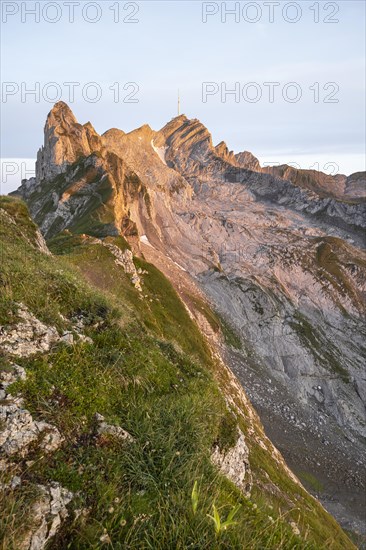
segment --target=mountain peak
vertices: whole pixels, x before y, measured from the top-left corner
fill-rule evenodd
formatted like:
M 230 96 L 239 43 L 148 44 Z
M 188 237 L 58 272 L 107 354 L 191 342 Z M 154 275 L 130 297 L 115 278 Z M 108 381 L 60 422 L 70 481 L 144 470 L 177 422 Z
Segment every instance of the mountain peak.
M 215 150 L 219 156 L 231 156 L 233 155 L 233 151 L 229 151 L 228 147 L 225 141 L 221 141 L 218 145 L 215 146 Z
M 171 122 L 176 121 L 183 122 L 181 123 L 189 121 L 188 117 L 184 114 L 180 114 L 182 115 L 177 115 L 177 116 L 172 118 L 171 121 Z
M 235 161 L 236 165 L 242 168 L 258 172 L 261 171 L 261 167 L 259 161 L 251 152 L 247 151 L 242 151 L 244 152 L 237 153 L 235 156 Z
M 67 112 L 71 112 L 72 114 L 72 111 L 68 104 L 63 101 L 58 101 L 60 102 L 56 102 L 51 110 L 51 112 L 60 112 L 62 111 Z
M 210 133 L 206 127 L 197 119 L 188 119 L 185 115 L 181 115 L 174 118 L 158 132 L 156 143 L 159 146 L 166 145 L 191 151 L 199 145 L 205 143 L 212 147 L 212 138 Z
M 44 146 L 38 151 L 36 166 L 36 178 L 39 183 L 44 179 L 52 179 L 60 173 L 64 171 L 66 165 L 71 164 L 83 156 L 87 156 L 96 151 L 100 151 L 102 147 L 102 142 L 100 136 L 89 121 L 84 126 L 78 123 L 77 119 L 68 105 L 65 102 L 61 101 L 56 103 L 48 114 L 44 130 Z
M 151 138 L 152 135 L 155 134 L 154 130 L 147 124 L 145 124 L 140 127 L 131 131 L 127 135 L 132 137 L 135 136 L 143 138 Z
M 77 123 L 77 119 L 69 106 L 63 101 L 60 101 L 56 103 L 48 114 L 46 122 L 46 126 L 50 126 L 64 122 L 73 123 Z

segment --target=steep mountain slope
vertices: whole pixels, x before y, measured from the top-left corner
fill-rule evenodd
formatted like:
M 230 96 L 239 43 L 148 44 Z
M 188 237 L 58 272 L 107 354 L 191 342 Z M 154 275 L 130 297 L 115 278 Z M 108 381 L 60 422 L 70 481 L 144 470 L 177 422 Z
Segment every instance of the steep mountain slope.
M 169 283 L 154 266 L 132 256 L 123 237 L 100 239 L 63 233 L 49 244 L 57 256 L 51 255 L 28 216 L 25 206 L 17 200 L 1 197 L 0 202 L 0 239 L 2 256 L 0 298 L 0 443 L 1 471 L 0 528 L 2 549 L 20 549 L 67 548 L 214 548 L 355 548 L 351 542 L 316 500 L 307 493 L 286 466 L 282 458 L 264 434 L 258 418 L 233 375 L 218 356 L 214 356 L 192 317 L 205 305 L 198 293 L 190 297 L 196 305 L 188 312 Z M 220 530 L 210 517 L 214 504 L 222 521 L 235 509 L 235 522 Z M 132 263 L 139 275 L 139 287 L 127 267 Z
M 19 191 L 45 236 L 50 239 L 64 229 L 101 237 L 123 234 L 127 237 L 135 254 L 142 255 L 166 274 L 188 306 L 192 304 L 192 286 L 200 289 L 223 318 L 233 336 L 230 346 L 217 341 L 214 328 L 218 325 L 204 307 L 198 320 L 240 380 L 260 413 L 266 429 L 294 469 L 345 526 L 357 530 L 362 529 L 364 496 L 365 378 L 363 365 L 365 358 L 364 304 L 366 255 L 361 248 L 365 223 L 365 202 L 334 199 L 276 176 L 243 168 L 240 163 L 248 162 L 258 169 L 250 155 L 232 156 L 223 145 L 214 148 L 209 131 L 199 122 L 182 116 L 174 119 L 157 133 L 145 126 L 129 134 L 113 129 L 94 139 L 97 149 L 89 155 L 83 131 L 66 104 L 57 104 L 49 116 L 45 131 L 45 151 L 51 144 L 65 155 L 47 154 L 37 170 L 37 178 L 23 183 Z M 349 178 L 362 181 L 361 175 Z

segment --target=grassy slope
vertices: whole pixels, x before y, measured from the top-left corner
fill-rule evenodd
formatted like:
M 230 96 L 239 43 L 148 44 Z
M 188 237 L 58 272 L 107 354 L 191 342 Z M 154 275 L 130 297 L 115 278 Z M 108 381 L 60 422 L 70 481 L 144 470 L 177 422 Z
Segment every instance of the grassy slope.
M 57 346 L 47 354 L 17 361 L 27 369 L 27 381 L 13 385 L 13 393 L 21 393 L 34 417 L 47 420 L 58 427 L 65 437 L 65 443 L 55 455 L 43 457 L 36 449 L 26 458 L 35 461 L 24 469 L 22 487 L 0 503 L 0 522 L 3 549 L 16 548 L 30 502 L 34 496 L 34 484 L 55 480 L 75 492 L 72 508 L 87 510 L 80 517 L 65 524 L 52 544 L 52 549 L 90 549 L 102 547 L 101 537 L 108 535 L 112 549 L 231 548 L 353 548 L 350 542 L 332 518 L 292 480 L 260 444 L 261 428 L 253 424 L 239 397 L 232 396 L 243 413 L 235 418 L 227 409 L 219 386 L 229 386 L 229 374 L 218 367 L 200 333 L 170 284 L 157 269 L 141 260 L 135 261 L 149 272 L 144 277 L 143 300 L 106 248 L 73 236 L 57 237 L 51 245 L 58 256 L 47 257 L 25 242 L 23 233 L 33 231 L 23 204 L 0 198 L 0 207 L 8 210 L 18 223 L 0 225 L 1 268 L 0 275 L 0 325 L 14 322 L 15 302 L 24 302 L 38 318 L 63 330 L 70 328 L 69 318 L 82 314 L 87 321 L 85 333 L 93 339 L 93 345 L 77 343 L 70 347 Z M 247 435 L 255 485 L 251 499 L 247 499 L 212 467 L 209 457 L 214 441 L 225 447 L 230 445 L 236 421 Z M 97 412 L 129 431 L 135 437 L 132 444 L 124 445 L 108 438 L 93 438 L 93 416 Z M 214 502 L 224 518 L 235 504 L 241 503 L 236 524 L 216 538 L 212 521 L 208 516 Z M 199 486 L 198 512 L 192 513 L 191 492 L 195 479 Z M 301 537 L 294 536 L 288 522 L 293 518 L 300 527 Z M 7 358 L 0 356 L 0 365 L 7 366 Z M 126 243 L 118 239 L 114 242 L 123 248 Z

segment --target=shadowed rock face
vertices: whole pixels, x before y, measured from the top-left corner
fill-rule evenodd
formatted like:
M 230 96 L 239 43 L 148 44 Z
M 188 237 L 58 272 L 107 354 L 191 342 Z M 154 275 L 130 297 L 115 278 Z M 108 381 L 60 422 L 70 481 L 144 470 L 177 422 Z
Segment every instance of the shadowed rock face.
M 261 168 L 260 164 L 257 158 L 251 153 L 247 151 L 241 152 L 235 155 L 234 152 L 229 150 L 225 142 L 220 142 L 215 148 L 216 153 L 224 160 L 235 166 L 248 170 L 256 171 L 260 172 Z
M 322 172 L 314 170 L 300 170 L 287 165 L 262 168 L 261 171 L 265 173 L 269 173 L 273 175 L 290 181 L 297 186 L 315 193 L 321 197 L 330 197 L 338 199 L 343 199 L 345 190 L 346 176 L 339 174 L 335 176 L 328 175 Z
M 323 502 L 333 509 L 330 497 L 348 510 L 337 508 L 334 512 L 346 526 L 360 528 L 364 483 L 361 474 L 364 458 L 366 383 L 363 366 L 366 356 L 363 316 L 365 311 L 366 265 L 362 230 L 366 225 L 366 203 L 361 200 L 364 174 L 333 177 L 286 167 L 262 170 L 256 158 L 247 152 L 234 155 L 223 142 L 214 148 L 210 132 L 197 120 L 189 120 L 184 116 L 173 119 L 159 133 L 146 126 L 127 134 L 114 128 L 99 137 L 90 125 L 79 125 L 66 104 L 57 104 L 49 116 L 45 132 L 45 145 L 38 159 L 36 178 L 22 184 L 18 192 L 27 202 L 44 235 L 50 237 L 64 229 L 101 236 L 112 234 L 133 235 L 132 244 L 148 258 L 162 262 L 157 266 L 174 280 L 176 264 L 195 278 L 213 305 L 225 318 L 240 337 L 242 349 L 225 349 L 229 363 L 251 397 L 274 441 L 297 472 L 310 472 L 324 484 Z
M 358 172 L 353 174 L 346 179 L 344 196 L 352 198 L 366 198 L 366 172 Z

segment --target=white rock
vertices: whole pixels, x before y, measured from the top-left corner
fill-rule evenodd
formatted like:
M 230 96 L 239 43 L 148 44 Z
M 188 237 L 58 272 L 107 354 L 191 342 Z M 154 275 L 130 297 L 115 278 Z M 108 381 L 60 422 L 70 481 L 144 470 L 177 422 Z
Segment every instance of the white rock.
M 95 419 L 97 423 L 97 431 L 98 435 L 110 435 L 124 441 L 129 442 L 133 442 L 133 437 L 125 430 L 118 426 L 113 425 L 106 423 L 104 417 L 98 413 L 95 414 Z
M 60 339 L 60 341 L 68 345 L 73 345 L 74 341 L 74 337 L 72 332 L 68 331 L 64 332 Z
M 17 315 L 21 318 L 21 322 L 9 328 L 0 325 L 0 349 L 12 355 L 22 357 L 27 357 L 38 352 L 47 352 L 51 347 L 59 338 L 56 328 L 51 326 L 46 325 L 40 321 L 29 311 L 27 307 L 20 303 L 18 307 Z
M 245 495 L 249 495 L 251 490 L 252 483 L 252 479 L 249 461 L 249 451 L 245 441 L 244 435 L 239 429 L 238 434 L 238 438 L 235 445 L 226 452 L 222 452 L 218 446 L 215 447 L 211 456 L 212 462 L 218 467 L 222 474 L 235 484 Z
M 57 449 L 61 444 L 63 439 L 57 428 L 43 421 L 35 421 L 29 411 L 23 408 L 22 398 L 13 397 L 7 393 L 6 388 L 17 380 L 26 378 L 26 373 L 24 369 L 14 364 L 11 371 L 2 371 L 0 374 L 0 389 L 5 398 L 5 402 L 0 407 L 0 419 L 1 423 L 0 436 L 0 453 L 8 457 L 15 455 L 26 456 L 30 444 L 38 441 L 42 449 L 46 452 L 51 452 Z
M 58 483 L 52 483 L 48 486 L 37 485 L 40 495 L 29 511 L 30 522 L 29 523 L 30 527 L 17 546 L 18 550 L 43 550 L 58 531 L 62 523 L 68 516 L 67 506 L 71 501 L 74 495 L 69 491 L 61 487 Z

